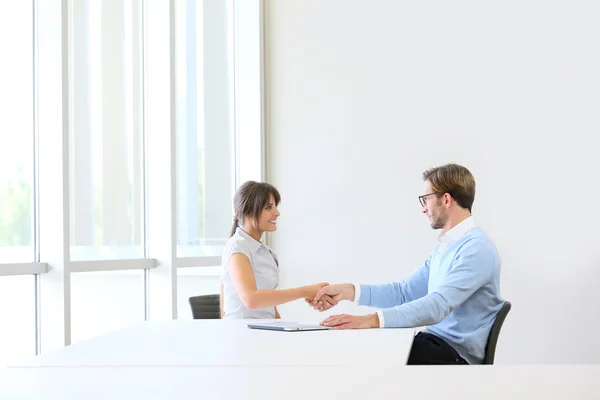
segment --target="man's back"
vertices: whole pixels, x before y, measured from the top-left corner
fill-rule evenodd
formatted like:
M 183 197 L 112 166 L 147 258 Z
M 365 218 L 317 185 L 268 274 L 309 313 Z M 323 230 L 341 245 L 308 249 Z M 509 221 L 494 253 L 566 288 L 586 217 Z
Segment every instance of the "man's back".
M 456 285 L 455 289 L 468 291 L 469 279 L 463 279 L 475 275 L 479 278 L 472 283 L 479 286 L 475 292 L 459 305 L 440 323 L 428 327 L 427 331 L 442 338 L 452 345 L 465 360 L 472 364 L 480 364 L 485 354 L 485 348 L 489 334 L 497 313 L 504 303 L 499 294 L 501 262 L 498 252 L 494 244 L 481 228 L 473 227 L 446 248 L 439 252 L 440 244 L 438 244 L 432 253 L 428 286 L 428 293 L 439 292 L 444 292 L 443 286 Z M 448 276 L 456 277 L 456 282 L 448 282 Z

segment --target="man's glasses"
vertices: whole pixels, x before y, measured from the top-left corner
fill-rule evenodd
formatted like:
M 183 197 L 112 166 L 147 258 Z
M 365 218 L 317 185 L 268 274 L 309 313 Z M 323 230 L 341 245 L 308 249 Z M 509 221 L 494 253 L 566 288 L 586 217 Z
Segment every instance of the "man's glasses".
M 426 199 L 428 196 L 440 194 L 436 192 L 433 192 L 431 193 L 419 196 L 418 198 L 420 203 L 422 207 L 425 207 Z

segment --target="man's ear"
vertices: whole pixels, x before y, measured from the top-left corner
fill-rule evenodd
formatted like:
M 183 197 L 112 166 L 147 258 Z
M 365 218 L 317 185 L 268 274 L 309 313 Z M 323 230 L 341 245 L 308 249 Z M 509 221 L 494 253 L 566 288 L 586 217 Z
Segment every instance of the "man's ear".
M 451 204 L 452 198 L 450 194 L 448 193 L 444 193 L 443 198 L 444 196 L 444 205 L 448 205 L 449 206 Z

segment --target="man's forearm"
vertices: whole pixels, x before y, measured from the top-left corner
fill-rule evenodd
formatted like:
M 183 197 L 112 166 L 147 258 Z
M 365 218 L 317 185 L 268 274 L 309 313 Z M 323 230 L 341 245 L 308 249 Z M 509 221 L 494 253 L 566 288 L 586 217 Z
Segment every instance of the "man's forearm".
M 351 301 L 355 301 L 355 293 L 356 295 L 355 285 L 351 283 L 345 283 L 347 284 L 343 284 L 342 293 L 342 297 L 346 300 Z
M 393 283 L 366 285 L 361 285 L 361 297 L 363 297 L 362 305 L 385 309 L 401 305 L 407 302 L 402 289 L 402 282 L 391 282 Z M 359 299 L 355 300 L 358 302 Z

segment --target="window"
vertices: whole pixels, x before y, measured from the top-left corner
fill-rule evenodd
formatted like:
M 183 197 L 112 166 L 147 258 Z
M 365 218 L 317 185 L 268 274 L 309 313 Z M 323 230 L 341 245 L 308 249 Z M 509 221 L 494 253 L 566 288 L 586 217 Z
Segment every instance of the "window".
M 0 365 L 10 365 L 34 355 L 122 328 L 152 318 L 191 318 L 188 297 L 220 292 L 220 254 L 232 224 L 232 197 L 241 180 L 263 178 L 260 28 L 260 2 L 247 0 L 150 2 L 141 0 L 72 0 L 65 2 L 13 1 L 0 6 L 0 42 L 7 60 L 0 71 L 0 106 L 4 111 L 0 139 L 5 145 L 0 148 L 0 319 L 6 323 L 0 334 Z
M 141 10 L 139 1 L 108 1 L 74 0 L 70 12 L 70 70 L 71 105 L 70 162 L 71 255 L 71 260 L 93 260 L 139 258 L 144 256 L 143 245 L 143 146 L 141 100 L 141 39 L 140 28 Z
M 0 199 L 0 263 L 23 262 L 34 262 L 33 197 L 34 136 L 33 117 L 33 10 L 31 2 L 18 1 L 0 4 L 0 36 L 3 60 L 0 76 L 0 107 L 2 111 L 2 124 L 0 130 Z
M 179 268 L 177 272 L 178 307 L 178 319 L 193 319 L 189 302 L 189 298 L 193 296 L 216 294 L 220 293 L 221 267 L 187 267 L 185 268 Z
M 144 321 L 145 317 L 144 300 L 144 270 L 126 270 L 124 271 L 110 271 L 75 273 L 71 274 L 71 287 L 72 343 L 80 342 L 89 338 L 113 331 Z
M 222 248 L 228 238 L 232 220 L 232 200 L 235 186 L 234 141 L 232 121 L 232 74 L 228 44 L 230 40 L 231 3 L 223 1 L 213 1 L 177 0 L 175 4 L 176 11 L 175 18 L 176 112 L 177 162 L 176 166 L 177 200 L 177 257 L 219 256 Z
M 36 351 L 35 300 L 35 281 L 33 275 L 22 275 L 18 276 L 0 276 L 0 321 L 2 321 L 2 329 L 0 329 L 0 367 L 35 356 Z

